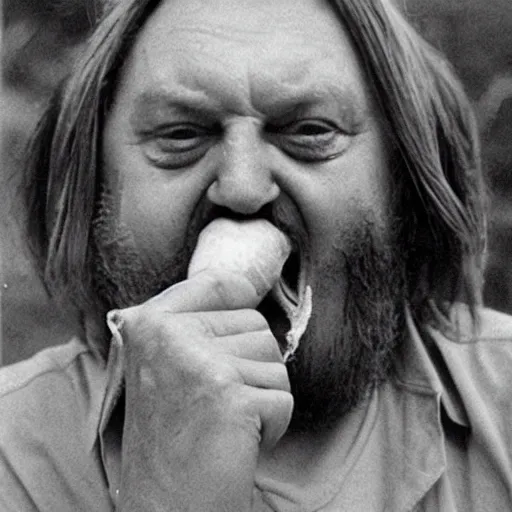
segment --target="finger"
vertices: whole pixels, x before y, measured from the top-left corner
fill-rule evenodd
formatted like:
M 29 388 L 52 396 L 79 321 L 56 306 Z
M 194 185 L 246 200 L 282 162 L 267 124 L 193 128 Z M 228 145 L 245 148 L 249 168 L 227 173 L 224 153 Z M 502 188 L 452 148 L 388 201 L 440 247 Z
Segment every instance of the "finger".
M 275 362 L 271 363 L 266 362 L 254 361 L 246 359 L 240 359 L 230 355 L 229 359 L 232 365 L 240 375 L 246 385 L 257 388 L 286 391 L 290 393 L 290 384 L 287 370 L 284 364 Z
M 270 449 L 274 447 L 285 433 L 289 425 L 292 415 L 294 402 L 293 397 L 289 392 L 278 390 L 261 389 L 253 387 L 247 387 L 248 396 L 253 400 L 261 420 L 261 428 L 260 432 L 261 438 L 260 443 L 264 449 Z
M 196 313 L 171 313 L 174 322 L 177 318 L 189 324 L 191 329 L 196 329 L 211 337 L 221 337 L 245 333 L 258 332 L 267 330 L 270 333 L 267 321 L 262 314 L 252 309 L 244 309 L 240 310 L 209 311 Z M 170 313 L 165 308 L 163 313 Z
M 243 359 L 254 360 L 252 361 L 283 363 L 283 356 L 276 339 L 270 330 L 267 328 L 263 330 L 220 337 L 212 340 L 217 350 L 223 353 L 229 354 L 235 357 Z
M 255 308 L 261 301 L 263 296 L 259 295 L 253 284 L 247 279 L 240 275 L 225 271 L 217 270 L 213 271 L 209 270 L 198 273 L 191 278 L 176 284 L 150 299 L 147 304 L 161 305 L 171 312 L 226 310 L 249 308 Z

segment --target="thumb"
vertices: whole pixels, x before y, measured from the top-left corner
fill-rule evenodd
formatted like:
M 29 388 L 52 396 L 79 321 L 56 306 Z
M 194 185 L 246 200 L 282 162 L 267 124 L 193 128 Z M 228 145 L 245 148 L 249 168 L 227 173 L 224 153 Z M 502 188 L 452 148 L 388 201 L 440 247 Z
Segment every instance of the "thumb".
M 172 313 L 253 308 L 257 307 L 263 298 L 270 290 L 254 284 L 249 278 L 242 274 L 227 270 L 209 269 L 200 272 L 188 279 L 174 285 L 147 301 L 146 304 L 157 305 Z

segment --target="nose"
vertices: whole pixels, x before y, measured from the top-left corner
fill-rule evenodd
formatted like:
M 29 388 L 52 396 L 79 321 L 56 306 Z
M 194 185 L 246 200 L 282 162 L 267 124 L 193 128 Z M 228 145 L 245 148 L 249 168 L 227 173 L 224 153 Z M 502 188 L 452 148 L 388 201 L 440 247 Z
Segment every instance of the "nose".
M 265 141 L 261 139 L 260 126 L 256 121 L 241 118 L 231 122 L 225 128 L 222 145 L 221 155 L 217 164 L 215 179 L 208 189 L 207 196 L 212 203 L 228 208 L 239 214 L 249 215 L 257 212 L 265 205 L 275 200 L 280 192 L 279 185 L 275 182 L 272 170 L 268 164 L 265 152 Z

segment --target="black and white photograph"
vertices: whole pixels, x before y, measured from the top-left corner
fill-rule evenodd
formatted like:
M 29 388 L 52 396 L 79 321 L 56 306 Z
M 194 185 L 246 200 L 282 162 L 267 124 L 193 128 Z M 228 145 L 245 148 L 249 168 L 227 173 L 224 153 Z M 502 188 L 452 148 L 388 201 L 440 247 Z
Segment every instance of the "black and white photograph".
M 0 512 L 512 512 L 512 0 L 2 0 L 0 229 Z

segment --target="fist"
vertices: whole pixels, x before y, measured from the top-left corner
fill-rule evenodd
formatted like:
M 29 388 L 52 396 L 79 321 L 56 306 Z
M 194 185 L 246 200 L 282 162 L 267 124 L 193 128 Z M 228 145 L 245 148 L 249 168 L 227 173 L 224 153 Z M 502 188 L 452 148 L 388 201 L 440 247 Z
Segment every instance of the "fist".
M 256 279 L 241 266 L 198 264 L 206 260 L 197 250 L 189 279 L 170 288 L 142 305 L 111 313 L 121 332 L 125 348 L 126 411 L 123 440 L 122 503 L 127 507 L 147 509 L 147 499 L 156 500 L 157 506 L 199 510 L 250 510 L 254 486 L 254 475 L 260 448 L 274 446 L 287 429 L 292 414 L 293 404 L 287 373 L 279 347 L 264 317 L 253 309 L 273 285 L 279 274 L 274 265 L 267 266 Z M 286 257 L 283 252 L 281 267 Z

